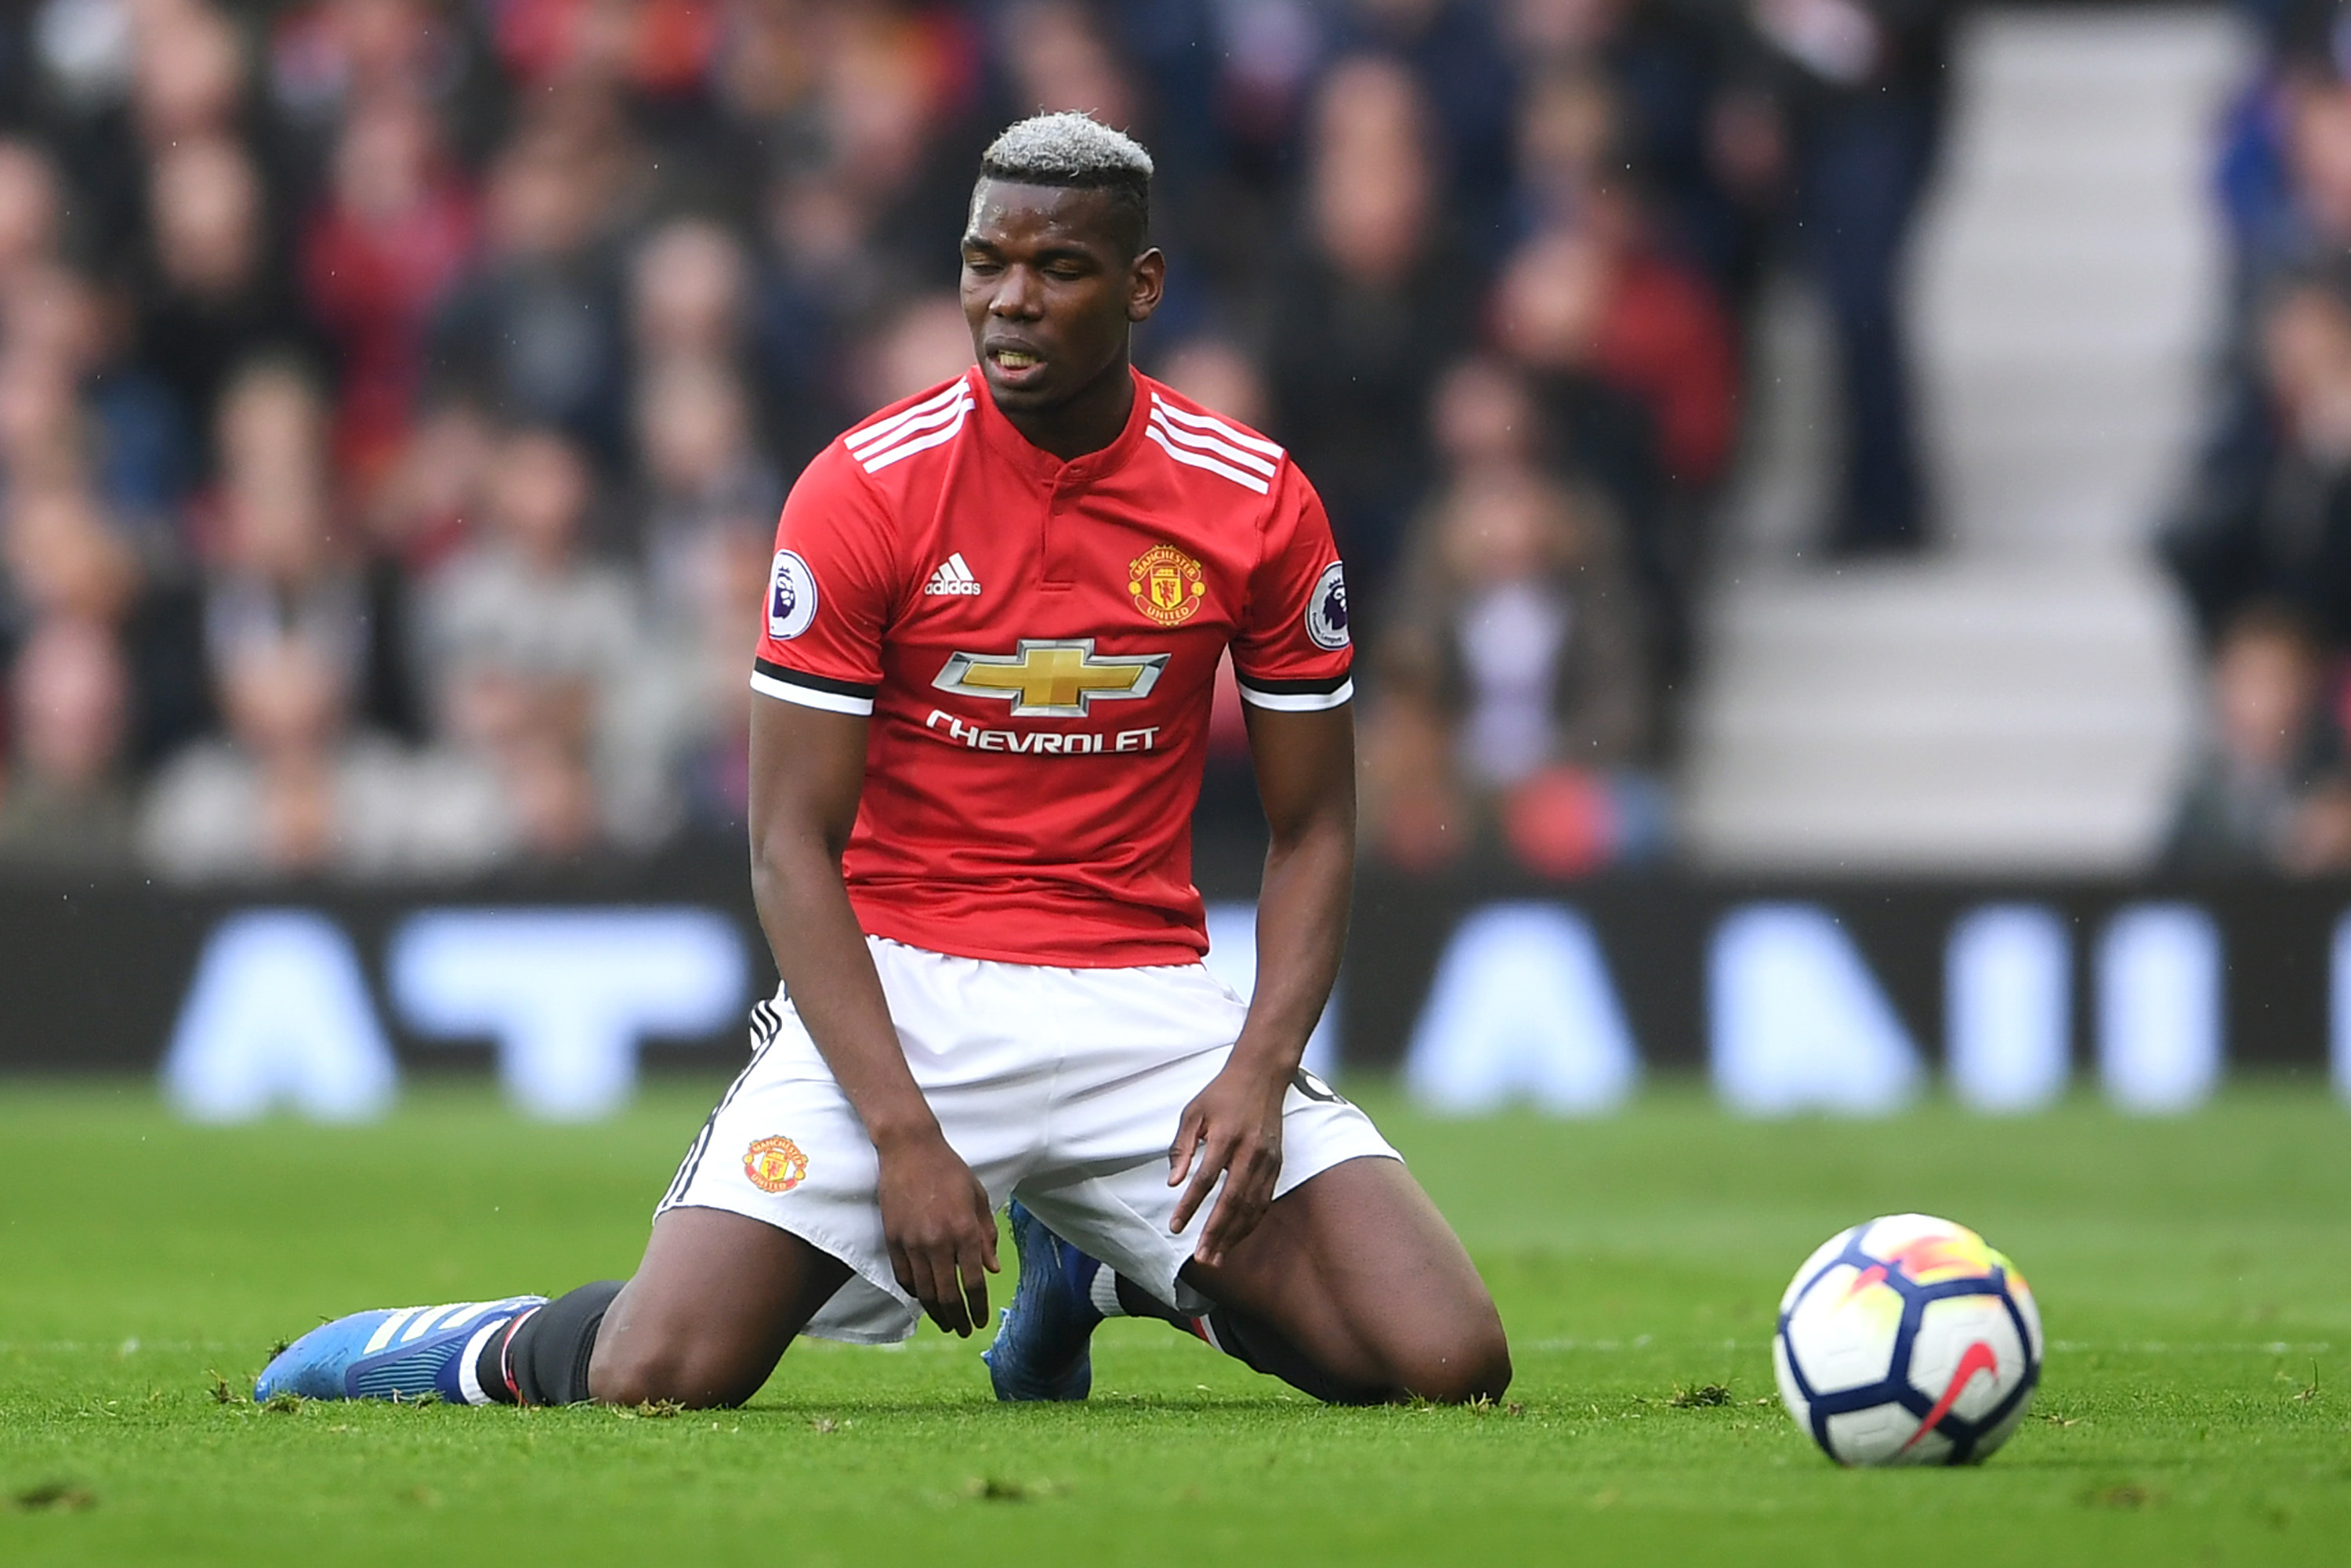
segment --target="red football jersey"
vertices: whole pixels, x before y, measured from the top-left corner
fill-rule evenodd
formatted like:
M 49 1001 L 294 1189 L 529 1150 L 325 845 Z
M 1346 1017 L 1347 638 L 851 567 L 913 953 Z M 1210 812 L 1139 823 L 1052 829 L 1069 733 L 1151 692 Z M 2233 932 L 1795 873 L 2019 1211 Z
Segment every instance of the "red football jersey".
M 1111 446 L 1066 463 L 1031 444 L 1002 416 L 977 370 L 893 406 L 831 444 L 799 476 L 782 511 L 752 685 L 767 696 L 871 718 L 862 798 L 843 864 L 850 897 L 866 932 L 957 956 L 1057 966 L 1122 967 L 1192 961 L 1207 949 L 1202 904 L 1190 878 L 1190 839 L 1218 664 L 1228 646 L 1245 700 L 1293 711 L 1335 707 L 1352 698 L 1344 580 L 1322 503 L 1280 447 L 1138 374 L 1133 416 Z

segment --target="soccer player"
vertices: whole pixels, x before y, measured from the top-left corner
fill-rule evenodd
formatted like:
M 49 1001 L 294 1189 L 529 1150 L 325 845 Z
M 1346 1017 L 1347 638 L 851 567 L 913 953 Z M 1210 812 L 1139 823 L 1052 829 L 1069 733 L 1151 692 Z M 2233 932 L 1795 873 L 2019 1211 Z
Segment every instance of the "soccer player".
M 1350 653 L 1343 577 L 1321 504 L 1280 448 L 1133 371 L 1129 335 L 1160 303 L 1165 260 L 1146 240 L 1151 160 L 1132 140 L 1081 115 L 1056 113 L 1015 124 L 986 152 L 962 244 L 962 295 L 978 364 L 847 432 L 803 472 L 782 511 L 753 683 L 751 874 L 782 987 L 753 1012 L 754 1055 L 694 1143 L 660 1207 L 637 1274 L 543 1297 L 357 1313 L 308 1333 L 266 1368 L 255 1395 L 717 1406 L 748 1399 L 800 1333 L 866 1343 L 904 1340 L 921 1312 L 959 1336 L 987 1325 L 998 1207 L 1009 1199 L 1021 1276 L 987 1360 L 1000 1398 L 1083 1398 L 1090 1385 L 1089 1335 L 1107 1314 L 1160 1316 L 1249 1364 L 1332 1402 L 1499 1396 L 1510 1373 L 1499 1318 L 1461 1245 L 1365 1115 L 1300 1067 L 1342 956 L 1355 838 Z M 1258 987 L 1247 1007 L 1204 968 L 1204 907 L 1189 879 L 1189 836 L 1217 667 L 1231 651 L 1271 839 L 1259 898 Z

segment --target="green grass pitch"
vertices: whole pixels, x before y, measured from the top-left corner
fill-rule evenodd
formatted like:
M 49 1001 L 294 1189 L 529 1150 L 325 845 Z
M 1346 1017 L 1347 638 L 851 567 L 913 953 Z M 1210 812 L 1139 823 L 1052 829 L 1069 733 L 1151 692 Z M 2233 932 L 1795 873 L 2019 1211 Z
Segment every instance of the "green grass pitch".
M 749 1408 L 717 1415 L 319 1405 L 262 1412 L 240 1396 L 274 1341 L 344 1310 L 564 1287 L 632 1265 L 651 1206 L 709 1100 L 705 1084 L 661 1084 L 618 1123 L 578 1129 L 521 1124 L 478 1088 L 425 1089 L 379 1126 L 193 1129 L 169 1121 L 143 1089 L 0 1084 L 0 1563 L 452 1562 L 1086 1563 L 1637 1562 L 1656 1563 L 2345 1563 L 2351 1547 L 2351 1113 L 2320 1092 L 2250 1087 L 2190 1119 L 2130 1121 L 2089 1103 L 2020 1121 L 1981 1121 L 1939 1106 L 1882 1123 L 1738 1123 L 1681 1088 L 1603 1122 L 1433 1122 L 1379 1094 L 1370 1103 L 1465 1237 L 1500 1301 L 1519 1372 L 1506 1408 L 1324 1410 L 1158 1324 L 1112 1323 L 1098 1340 L 1096 1396 L 1087 1406 L 998 1408 L 970 1343 L 928 1330 L 897 1352 L 801 1344 Z M 1831 1467 L 1786 1420 L 1772 1391 L 1767 1339 L 1777 1292 L 1810 1248 L 1848 1222 L 1915 1207 L 1972 1223 L 2016 1259 L 2038 1291 L 2053 1345 L 2033 1419 L 1984 1468 L 1852 1473 Z M 1677 1406 L 1676 1389 L 1726 1384 L 1727 1404 Z

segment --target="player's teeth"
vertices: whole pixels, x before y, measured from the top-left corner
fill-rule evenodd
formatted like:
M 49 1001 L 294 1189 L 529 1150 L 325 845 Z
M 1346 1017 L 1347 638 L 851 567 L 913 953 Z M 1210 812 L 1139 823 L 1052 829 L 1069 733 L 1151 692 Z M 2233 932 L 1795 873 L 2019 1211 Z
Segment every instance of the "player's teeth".
M 1035 362 L 1035 357 L 1025 353 L 1010 351 L 999 351 L 998 357 L 999 363 L 1007 368 L 1024 368 Z

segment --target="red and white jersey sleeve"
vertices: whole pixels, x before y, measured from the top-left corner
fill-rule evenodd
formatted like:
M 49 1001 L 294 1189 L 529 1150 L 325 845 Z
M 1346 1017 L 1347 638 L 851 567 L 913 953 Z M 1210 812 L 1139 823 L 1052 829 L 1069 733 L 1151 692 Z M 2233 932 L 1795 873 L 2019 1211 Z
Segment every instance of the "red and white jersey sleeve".
M 1275 504 L 1266 525 L 1259 561 L 1250 576 L 1247 607 L 1230 648 L 1240 696 L 1256 706 L 1289 711 L 1313 711 L 1340 706 L 1352 699 L 1352 653 L 1344 573 L 1323 506 L 1311 486 L 1291 463 L 1284 463 L 1275 487 Z
M 780 514 L 766 593 L 764 627 L 756 657 L 751 685 L 761 694 L 805 706 L 851 715 L 870 716 L 883 675 L 883 640 L 899 597 L 893 524 L 883 502 L 838 443 L 814 460 L 796 482 Z

